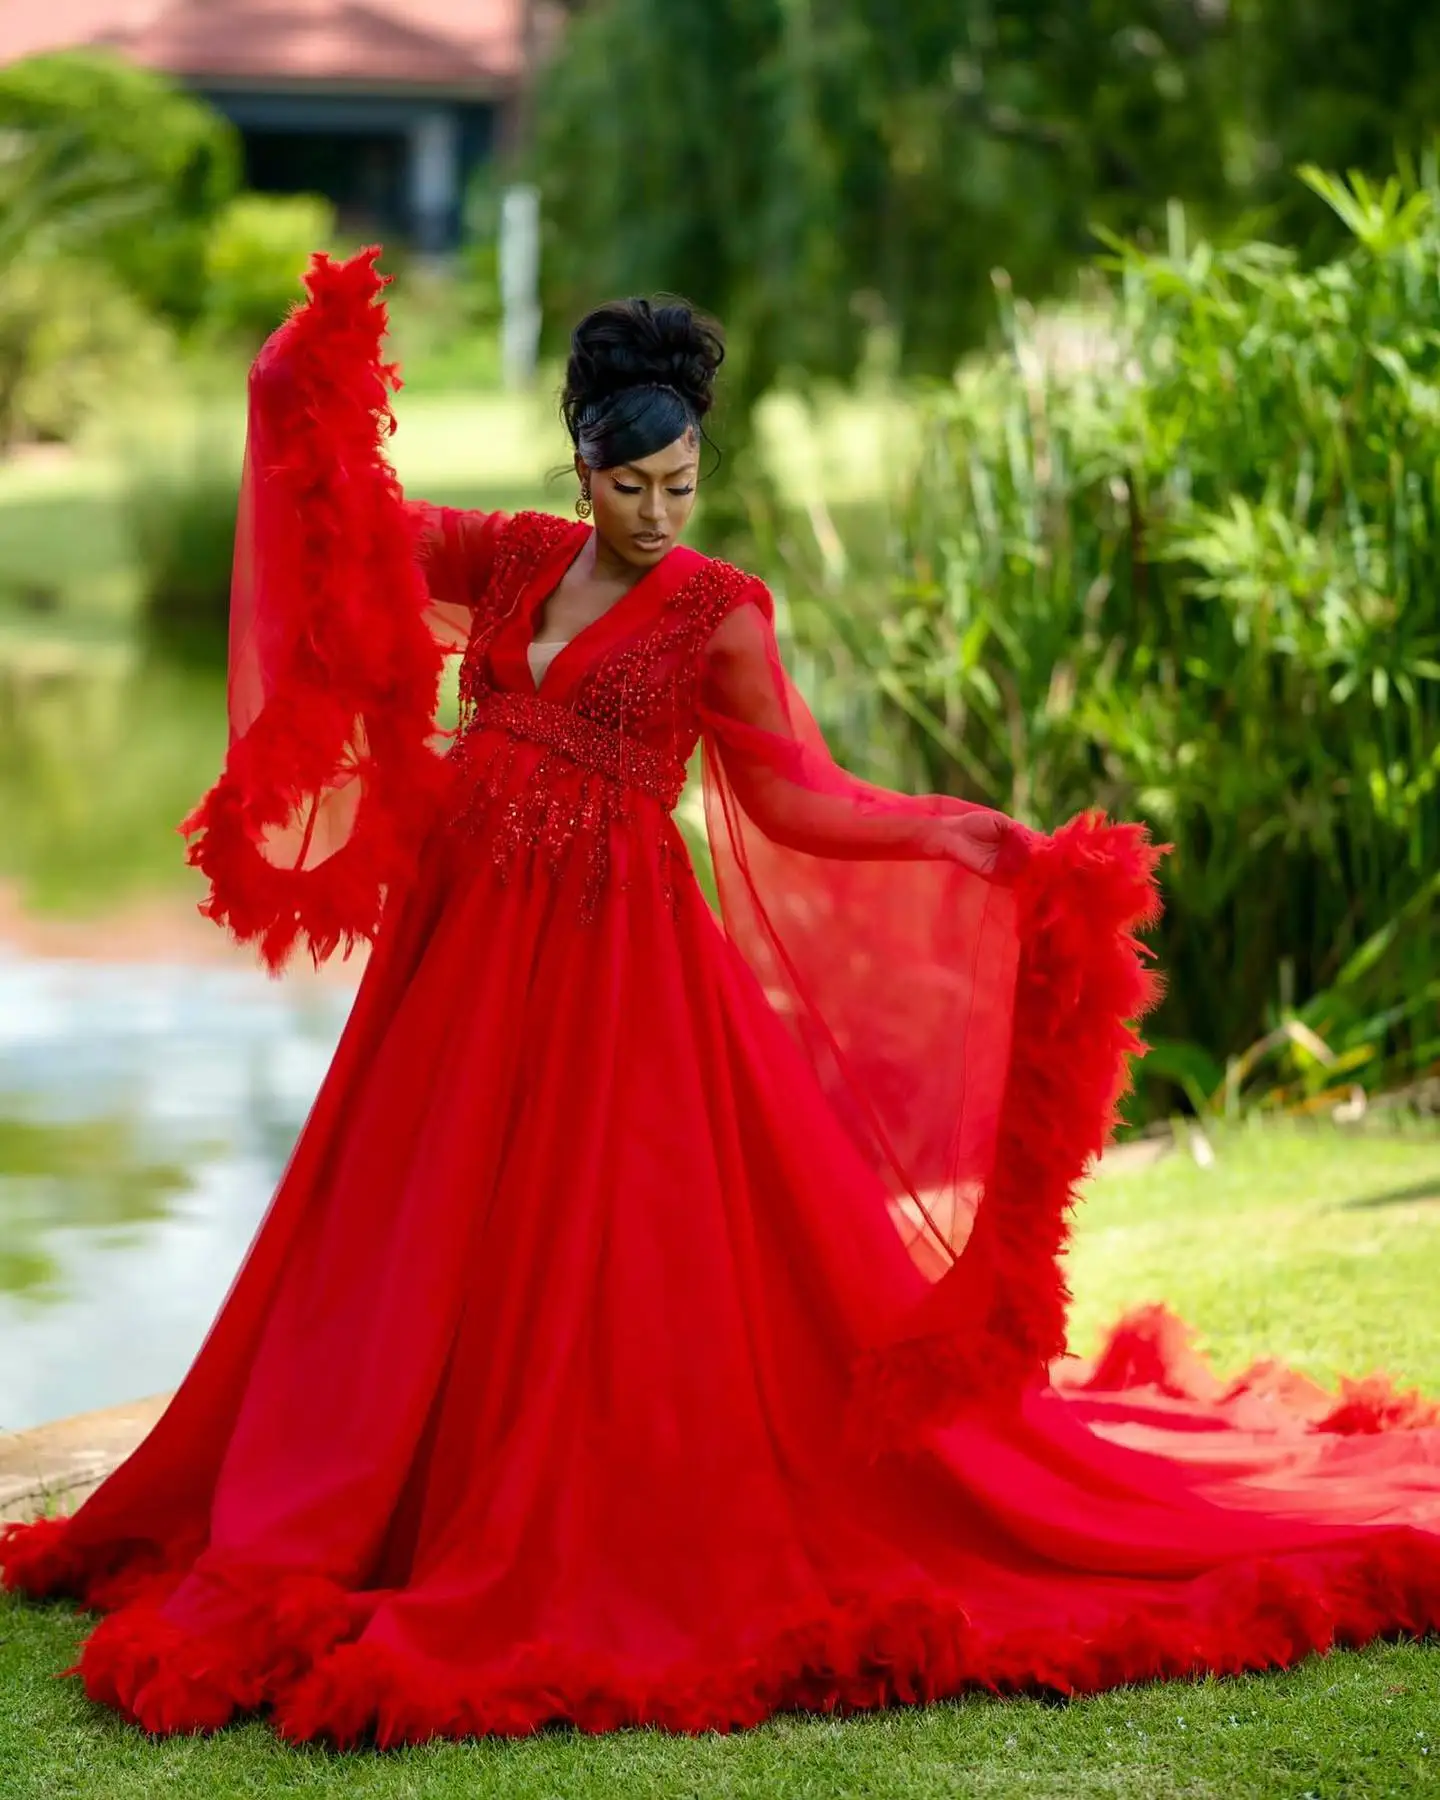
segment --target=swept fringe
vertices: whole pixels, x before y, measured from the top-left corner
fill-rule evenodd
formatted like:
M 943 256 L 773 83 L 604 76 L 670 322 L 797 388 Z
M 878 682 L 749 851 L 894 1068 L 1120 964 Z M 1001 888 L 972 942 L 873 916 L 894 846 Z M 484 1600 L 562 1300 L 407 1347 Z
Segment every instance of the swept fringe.
M 216 1731 L 238 1716 L 269 1707 L 278 1733 L 290 1741 L 390 1747 L 437 1738 L 525 1735 L 559 1722 L 593 1733 L 644 1725 L 678 1733 L 748 1728 L 779 1712 L 847 1713 L 940 1700 L 969 1691 L 1091 1693 L 1130 1683 L 1288 1667 L 1312 1653 L 1440 1630 L 1440 1540 L 1413 1528 L 1390 1527 L 1304 1551 L 1227 1565 L 1145 1602 L 1119 1600 L 1113 1617 L 1086 1623 L 1065 1617 L 1059 1588 L 1056 1618 L 1042 1627 L 1005 1631 L 977 1624 L 958 1602 L 932 1590 L 839 1598 L 810 1616 L 780 1620 L 749 1644 L 717 1651 L 714 1660 L 640 1670 L 608 1656 L 579 1656 L 550 1644 L 526 1644 L 499 1666 L 471 1673 L 416 1660 L 361 1635 L 374 1601 L 320 1576 L 240 1568 L 223 1578 L 233 1598 L 223 1632 L 187 1633 L 164 1615 L 158 1583 L 167 1591 L 184 1577 L 188 1557 L 163 1572 L 147 1569 L 151 1592 L 113 1612 L 95 1628 L 74 1668 L 91 1696 L 155 1735 Z M 8 1584 L 23 1590 L 60 1572 L 66 1520 L 10 1528 L 4 1539 Z M 74 1595 L 97 1606 L 82 1576 Z
M 427 822 L 426 799 L 437 790 L 442 765 L 430 747 L 443 655 L 423 619 L 428 594 L 416 555 L 417 533 L 381 444 L 394 425 L 389 403 L 399 375 L 380 355 L 388 315 L 378 296 L 389 279 L 376 273 L 377 246 L 340 263 L 317 254 L 305 279 L 309 295 L 270 341 L 251 374 L 251 408 L 277 458 L 253 469 L 266 575 L 265 624 L 280 637 L 262 711 L 228 753 L 222 776 L 177 828 L 190 841 L 185 858 L 208 878 L 211 893 L 198 909 L 242 942 L 253 942 L 273 974 L 302 942 L 318 967 L 335 949 L 376 936 L 386 888 L 410 870 Z M 361 788 L 354 830 L 343 848 L 310 870 L 284 870 L 265 860 L 256 842 L 264 826 L 290 821 L 299 806 L 331 783 L 358 744 Z
M 1367 1551 L 1255 1560 L 1196 1582 L 1185 1608 L 1159 1602 L 1127 1608 L 1097 1627 L 1055 1625 L 1007 1632 L 979 1629 L 961 1608 L 925 1592 L 840 1603 L 821 1616 L 786 1624 L 722 1668 L 680 1667 L 642 1674 L 605 1657 L 579 1658 L 547 1645 L 530 1645 L 505 1667 L 467 1680 L 364 1641 L 336 1649 L 282 1698 L 276 1710 L 276 1730 L 289 1741 L 389 1747 L 441 1738 L 526 1735 L 558 1723 L 596 1734 L 634 1725 L 685 1734 L 750 1728 L 779 1712 L 846 1715 L 897 1705 L 927 1704 L 969 1692 L 1086 1694 L 1136 1682 L 1284 1667 L 1337 1645 L 1356 1646 L 1384 1635 L 1422 1636 L 1440 1626 L 1440 1545 L 1418 1532 L 1392 1531 L 1377 1537 Z
M 1133 1026 L 1158 1000 L 1161 985 L 1136 934 L 1156 922 L 1160 908 L 1155 872 L 1162 852 L 1141 828 L 1087 813 L 1038 843 L 1016 883 L 1021 943 L 1009 1078 L 998 1126 L 994 1166 L 964 1251 L 893 1341 L 871 1349 L 857 1362 L 851 1408 L 853 1437 L 876 1451 L 913 1439 L 916 1427 L 951 1416 L 960 1405 L 1007 1406 L 1064 1351 L 1068 1293 L 1060 1266 L 1078 1183 L 1113 1132 L 1133 1059 L 1144 1047 Z
M 1065 1358 L 1054 1371 L 1057 1386 L 1063 1393 L 1126 1394 L 1146 1386 L 1168 1397 L 1221 1407 L 1250 1396 L 1262 1396 L 1314 1431 L 1344 1436 L 1440 1427 L 1440 1402 L 1427 1400 L 1418 1389 L 1399 1390 L 1390 1377 L 1376 1372 L 1360 1379 L 1342 1378 L 1338 1396 L 1283 1364 L 1270 1359 L 1256 1361 L 1227 1383 L 1218 1377 L 1194 1344 L 1192 1328 L 1161 1303 L 1128 1310 L 1114 1325 L 1097 1355 L 1087 1362 Z
M 64 1673 L 80 1675 L 89 1698 L 110 1706 L 154 1735 L 219 1730 L 238 1713 L 250 1712 L 280 1697 L 327 1652 L 362 1626 L 365 1613 L 342 1587 L 322 1576 L 247 1570 L 230 1577 L 235 1603 L 222 1632 L 199 1634 L 180 1629 L 154 1603 L 131 1604 L 103 1619 L 86 1642 L 77 1663 Z
M 0 1588 L 38 1599 L 65 1597 L 76 1599 L 90 1609 L 106 1613 L 139 1602 L 153 1603 L 166 1595 L 202 1547 L 198 1538 L 163 1546 L 148 1540 L 127 1538 L 87 1541 L 77 1532 L 72 1514 L 0 1525 Z
M 86 1565 L 83 1554 L 75 1546 L 68 1517 L 50 1517 L 0 1526 L 0 1587 L 37 1598 L 76 1593 L 85 1577 Z
M 1400 1429 L 1413 1430 L 1440 1426 L 1440 1402 L 1427 1401 L 1418 1389 L 1397 1390 L 1387 1376 L 1373 1375 L 1360 1380 L 1342 1379 L 1340 1398 L 1329 1412 L 1315 1424 L 1317 1430 L 1342 1435 L 1372 1434 Z

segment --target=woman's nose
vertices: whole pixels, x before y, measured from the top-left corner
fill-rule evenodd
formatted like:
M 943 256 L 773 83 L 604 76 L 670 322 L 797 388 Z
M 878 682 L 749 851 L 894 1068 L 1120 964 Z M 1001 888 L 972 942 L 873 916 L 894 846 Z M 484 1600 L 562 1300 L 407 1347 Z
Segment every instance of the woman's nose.
M 662 499 L 659 493 L 654 491 L 646 491 L 640 502 L 640 516 L 645 523 L 658 523 L 663 519 L 664 511 Z

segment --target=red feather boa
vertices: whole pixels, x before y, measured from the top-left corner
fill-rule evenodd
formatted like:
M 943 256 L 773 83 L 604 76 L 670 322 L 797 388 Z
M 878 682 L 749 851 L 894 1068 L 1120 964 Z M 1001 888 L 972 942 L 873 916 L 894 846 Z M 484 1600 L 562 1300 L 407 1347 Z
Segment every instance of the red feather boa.
M 389 402 L 399 376 L 380 356 L 387 319 L 374 247 L 342 263 L 317 254 L 305 281 L 309 294 L 263 351 L 251 376 L 252 446 L 266 444 L 263 466 L 255 467 L 258 546 L 236 546 L 265 568 L 262 602 L 271 648 L 265 705 L 232 747 L 220 778 L 178 828 L 190 840 L 186 857 L 211 883 L 200 910 L 243 942 L 256 942 L 265 965 L 276 973 L 302 940 L 317 965 L 336 949 L 376 935 L 386 889 L 411 868 L 440 766 L 430 747 L 443 655 L 422 618 L 428 595 L 415 553 L 415 532 L 381 442 L 394 425 Z M 352 835 L 340 851 L 308 871 L 276 867 L 258 848 L 264 828 L 285 823 L 337 777 L 359 725 L 361 797 Z M 282 379 L 267 379 L 268 365 L 283 348 Z
M 994 1166 L 962 1254 L 892 1340 L 869 1351 L 857 1366 L 851 1422 L 858 1438 L 877 1448 L 912 1437 L 915 1424 L 941 1420 L 963 1404 L 1007 1406 L 1065 1350 L 1068 1295 L 1062 1265 L 1078 1183 L 1110 1138 L 1141 1041 L 1132 1025 L 1156 1003 L 1161 985 L 1136 934 L 1156 922 L 1160 906 L 1154 873 L 1162 853 L 1139 825 L 1112 825 L 1098 815 L 1082 815 L 1036 845 L 1017 883 L 1021 945 L 1009 1075 L 999 1122 Z
M 763 1622 L 744 1655 L 655 1672 L 537 1642 L 518 1648 L 509 1666 L 473 1676 L 357 1641 L 373 1601 L 322 1576 L 248 1569 L 244 1615 L 215 1637 L 184 1631 L 159 1609 L 195 1551 L 193 1544 L 167 1568 L 85 1579 L 64 1546 L 66 1520 L 46 1520 L 0 1532 L 6 1586 L 33 1594 L 65 1592 L 110 1615 L 93 1630 L 74 1668 L 89 1694 L 153 1734 L 219 1730 L 238 1715 L 269 1706 L 278 1732 L 291 1741 L 387 1747 L 435 1738 L 527 1734 L 561 1721 L 591 1732 L 646 1725 L 683 1733 L 745 1728 L 786 1709 L 845 1714 L 888 1705 L 926 1703 L 970 1691 L 1088 1693 L 1135 1682 L 1291 1666 L 1313 1652 L 1440 1629 L 1440 1551 L 1431 1535 L 1403 1527 L 1375 1528 L 1364 1548 L 1316 1549 L 1231 1564 L 1191 1583 L 1184 1605 L 1149 1601 L 1097 1626 L 1077 1626 L 1062 1616 L 1044 1630 L 979 1628 L 961 1607 L 928 1593 L 892 1593 L 817 1605 L 812 1615 Z

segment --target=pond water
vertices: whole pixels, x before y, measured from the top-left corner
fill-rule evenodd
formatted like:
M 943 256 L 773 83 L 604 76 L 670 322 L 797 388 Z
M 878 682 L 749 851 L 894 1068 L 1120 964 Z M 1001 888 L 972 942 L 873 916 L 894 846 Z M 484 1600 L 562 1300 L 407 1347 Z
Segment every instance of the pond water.
M 168 1389 L 184 1374 L 237 1270 L 331 1058 L 353 995 L 349 987 L 276 984 L 257 969 L 50 959 L 0 949 L 0 1429 L 15 1429 Z

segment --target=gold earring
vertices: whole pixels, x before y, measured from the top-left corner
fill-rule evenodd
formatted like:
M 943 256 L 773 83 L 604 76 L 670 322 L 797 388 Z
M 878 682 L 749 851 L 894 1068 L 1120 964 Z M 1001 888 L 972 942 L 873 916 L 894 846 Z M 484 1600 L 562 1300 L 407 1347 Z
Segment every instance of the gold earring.
M 588 488 L 583 488 L 575 503 L 575 510 L 577 517 L 583 520 L 591 516 L 593 509 Z

